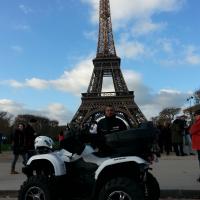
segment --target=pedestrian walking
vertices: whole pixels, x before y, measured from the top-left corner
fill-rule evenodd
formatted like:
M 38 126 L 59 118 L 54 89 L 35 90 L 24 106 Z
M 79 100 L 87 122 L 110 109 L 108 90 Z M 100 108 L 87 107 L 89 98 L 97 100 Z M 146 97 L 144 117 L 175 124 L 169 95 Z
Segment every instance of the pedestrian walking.
M 23 164 L 25 164 L 26 160 L 25 156 L 24 141 L 25 137 L 24 136 L 24 131 L 25 125 L 23 123 L 19 123 L 17 127 L 14 131 L 14 132 L 11 137 L 11 144 L 13 152 L 14 158 L 13 156 L 13 160 L 11 166 L 11 174 L 16 174 L 20 173 L 15 170 L 16 163 L 19 157 L 19 155 L 21 155 L 23 159 Z
M 198 155 L 199 167 L 200 169 L 200 110 L 197 110 L 194 114 L 195 118 L 195 122 L 193 124 L 190 129 L 190 133 L 192 137 L 192 148 L 197 151 Z M 197 180 L 198 181 L 200 182 L 200 175 Z

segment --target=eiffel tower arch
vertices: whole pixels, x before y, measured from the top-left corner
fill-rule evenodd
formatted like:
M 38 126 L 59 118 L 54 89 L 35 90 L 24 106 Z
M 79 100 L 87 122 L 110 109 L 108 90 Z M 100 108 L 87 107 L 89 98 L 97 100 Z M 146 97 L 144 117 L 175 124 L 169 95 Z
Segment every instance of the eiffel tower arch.
M 117 56 L 113 37 L 111 17 L 110 6 L 109 0 L 100 0 L 99 17 L 99 28 L 98 43 L 96 57 L 93 61 L 94 68 L 93 71 L 88 88 L 86 93 L 82 93 L 82 102 L 78 110 L 75 114 L 71 122 L 81 126 L 85 123 L 91 121 L 89 120 L 96 119 L 102 117 L 104 113 L 104 109 L 106 105 L 112 105 L 114 108 L 118 117 L 126 121 L 130 127 L 138 126 L 137 125 L 142 122 L 147 120 L 137 105 L 134 100 L 134 91 L 129 91 L 120 68 L 121 59 Z M 103 78 L 109 77 L 113 80 L 114 91 L 108 92 L 102 92 L 103 82 Z

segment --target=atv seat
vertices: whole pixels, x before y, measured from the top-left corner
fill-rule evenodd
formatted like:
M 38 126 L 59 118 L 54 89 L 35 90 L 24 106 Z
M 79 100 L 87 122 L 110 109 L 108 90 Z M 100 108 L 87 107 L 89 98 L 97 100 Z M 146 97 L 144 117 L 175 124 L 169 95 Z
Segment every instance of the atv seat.
M 113 156 L 139 156 L 144 155 L 144 154 L 149 152 L 152 146 L 155 142 L 158 134 L 158 129 L 151 127 L 140 127 L 142 128 L 131 129 L 106 135 L 104 136 L 105 138 L 104 142 L 105 142 L 104 148 L 105 148 L 101 154 L 101 150 L 97 156 L 104 157 L 104 156 L 108 156 L 110 154 L 111 158 Z M 105 151 L 107 155 L 103 155 L 105 154 Z
M 72 173 L 79 174 L 81 173 L 86 174 L 91 174 L 95 172 L 97 170 L 98 166 L 97 164 L 89 162 L 86 162 L 82 159 L 84 158 L 81 158 L 77 160 L 72 162 L 67 163 L 67 167 L 69 171 L 70 169 L 70 174 L 74 174 Z

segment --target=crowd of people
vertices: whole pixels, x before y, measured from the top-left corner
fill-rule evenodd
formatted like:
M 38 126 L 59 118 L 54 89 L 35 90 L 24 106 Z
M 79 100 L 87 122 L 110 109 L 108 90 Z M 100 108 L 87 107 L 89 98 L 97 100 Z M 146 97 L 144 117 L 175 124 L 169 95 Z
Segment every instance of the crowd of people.
M 166 121 L 162 124 L 164 125 L 158 125 L 158 129 L 160 130 L 159 139 L 159 141 L 158 141 L 161 153 L 166 153 L 166 155 L 170 155 L 171 152 L 174 151 L 177 157 L 178 156 L 183 156 L 190 155 L 194 155 L 192 148 L 191 136 L 190 131 L 191 123 L 189 126 L 183 116 L 180 117 L 177 117 L 172 123 L 168 121 Z M 187 146 L 187 153 L 185 152 L 184 151 L 184 146 Z

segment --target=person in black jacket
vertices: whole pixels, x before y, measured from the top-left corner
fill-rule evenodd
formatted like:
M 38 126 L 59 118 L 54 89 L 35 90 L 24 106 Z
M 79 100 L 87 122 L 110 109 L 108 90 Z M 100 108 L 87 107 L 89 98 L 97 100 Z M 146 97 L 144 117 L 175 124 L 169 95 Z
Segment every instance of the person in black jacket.
M 98 147 L 100 151 L 106 152 L 109 151 L 106 147 L 104 137 L 104 135 L 110 134 L 115 132 L 122 131 L 127 129 L 127 127 L 123 121 L 116 117 L 114 108 L 110 105 L 105 107 L 105 118 L 101 119 L 98 123 L 97 126 L 97 147 Z
M 3 137 L 2 133 L 0 131 L 0 153 L 2 153 L 1 144 L 2 146 Z
M 17 161 L 19 157 L 19 155 L 21 155 L 23 159 L 23 163 L 25 164 L 25 160 L 26 160 L 25 156 L 24 141 L 25 137 L 24 133 L 24 129 L 25 125 L 23 123 L 19 123 L 17 127 L 14 131 L 14 132 L 11 137 L 11 143 L 14 157 L 11 165 L 11 174 L 18 174 L 17 170 L 16 172 L 15 170 L 15 166 Z
M 37 135 L 35 130 L 34 128 L 36 125 L 37 120 L 35 119 L 31 119 L 27 125 L 24 131 L 25 133 L 25 142 L 24 146 L 26 151 L 26 158 L 27 162 L 28 160 L 34 153 L 34 141 Z
M 101 119 L 98 123 L 97 128 L 97 134 L 104 135 L 120 131 L 126 130 L 127 128 L 124 122 L 123 121 L 116 117 L 114 108 L 111 106 L 106 106 L 105 111 L 105 118 Z

